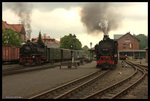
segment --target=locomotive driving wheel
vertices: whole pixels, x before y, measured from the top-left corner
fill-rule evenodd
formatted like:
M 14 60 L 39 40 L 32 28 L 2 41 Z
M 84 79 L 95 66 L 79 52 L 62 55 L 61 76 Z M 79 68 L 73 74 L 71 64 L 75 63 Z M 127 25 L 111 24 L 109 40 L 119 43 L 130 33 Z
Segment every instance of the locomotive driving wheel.
M 38 58 L 38 64 L 40 65 L 41 64 L 41 60 L 39 56 Z
M 41 62 L 40 58 L 36 56 L 35 58 L 35 62 L 37 65 L 41 64 Z

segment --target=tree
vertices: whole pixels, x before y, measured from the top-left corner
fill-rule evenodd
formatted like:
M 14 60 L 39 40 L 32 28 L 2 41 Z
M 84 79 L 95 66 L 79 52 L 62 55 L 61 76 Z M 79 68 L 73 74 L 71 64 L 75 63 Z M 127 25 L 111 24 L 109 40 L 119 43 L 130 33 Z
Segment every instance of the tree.
M 72 49 L 79 50 L 81 49 L 82 45 L 80 41 L 78 41 L 80 40 L 72 36 L 74 35 L 71 34 L 67 35 L 69 36 L 66 35 L 60 39 L 60 48 Z
M 143 34 L 138 34 L 140 35 L 134 35 L 136 38 L 140 40 L 139 45 L 139 49 L 143 49 L 147 47 L 148 47 L 148 37 L 147 36 Z
M 8 29 L 4 30 L 6 31 L 2 30 L 3 35 L 2 33 L 2 45 L 7 46 L 21 46 L 22 41 L 19 37 L 19 35 L 20 33 L 15 31 L 11 29 Z
M 39 32 L 39 35 L 37 43 L 41 45 L 45 45 L 44 44 L 41 38 L 41 32 Z
M 85 45 L 82 49 L 84 53 L 84 56 L 88 56 L 89 58 L 90 54 L 89 49 L 87 45 Z

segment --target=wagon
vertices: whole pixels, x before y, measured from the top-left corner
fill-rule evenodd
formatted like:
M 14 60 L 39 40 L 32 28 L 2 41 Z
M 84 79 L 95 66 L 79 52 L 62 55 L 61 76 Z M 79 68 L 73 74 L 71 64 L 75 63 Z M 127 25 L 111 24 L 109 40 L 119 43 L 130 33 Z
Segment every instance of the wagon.
M 19 55 L 20 47 L 14 46 L 2 46 L 2 61 L 5 62 L 14 62 L 19 60 Z

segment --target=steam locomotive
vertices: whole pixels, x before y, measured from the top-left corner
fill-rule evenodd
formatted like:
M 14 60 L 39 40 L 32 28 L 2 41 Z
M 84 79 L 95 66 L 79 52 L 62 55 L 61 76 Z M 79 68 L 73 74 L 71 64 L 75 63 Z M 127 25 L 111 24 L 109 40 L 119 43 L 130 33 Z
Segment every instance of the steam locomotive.
M 34 42 L 30 42 L 29 39 L 24 45 L 23 44 L 21 48 L 20 46 L 20 52 L 19 63 L 22 65 L 30 65 L 33 64 L 31 65 L 46 63 L 44 62 L 48 62 L 48 58 L 47 60 L 46 57 L 45 51 L 46 47 L 45 48 L 44 44 L 39 44 Z
M 103 41 L 102 39 L 99 43 L 100 44 L 95 45 L 95 50 L 97 63 L 96 67 L 104 69 L 111 69 L 115 68 L 115 66 L 118 62 L 118 53 L 117 55 L 118 51 L 118 42 L 109 38 L 108 35 L 104 35 Z
M 38 44 L 37 42 L 33 42 L 27 41 L 20 49 L 20 54 L 19 63 L 22 65 L 39 65 L 45 63 L 52 63 L 52 64 L 56 62 L 70 61 L 72 60 L 72 56 L 74 56 L 74 60 L 80 60 L 82 62 L 84 57 L 83 54 L 84 53 L 80 50 L 74 50 L 59 48 L 49 48 L 43 44 Z

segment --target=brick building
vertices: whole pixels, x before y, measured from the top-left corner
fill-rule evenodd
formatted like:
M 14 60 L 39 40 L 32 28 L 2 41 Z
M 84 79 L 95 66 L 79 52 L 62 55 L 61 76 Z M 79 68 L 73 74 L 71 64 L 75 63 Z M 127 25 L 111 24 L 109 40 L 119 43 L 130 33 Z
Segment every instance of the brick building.
M 127 55 L 128 57 L 137 58 L 145 58 L 145 50 L 139 50 L 139 44 L 140 40 L 135 37 L 134 36 L 129 33 L 131 32 L 129 32 L 127 33 L 123 35 L 124 34 L 120 35 L 114 35 L 114 40 L 117 40 L 118 42 L 118 52 L 119 56 L 123 55 Z
M 114 39 L 118 41 L 118 48 L 119 52 L 121 50 L 139 50 L 139 40 L 135 37 L 130 34 L 130 32 L 127 33 L 123 35 L 114 35 Z
M 52 48 L 59 48 L 60 44 L 59 45 L 59 41 L 55 40 L 57 39 L 52 38 L 49 36 L 43 35 L 45 36 L 41 36 L 41 38 L 43 42 L 47 47 Z M 32 38 L 32 42 L 37 42 L 38 41 L 38 37 L 36 38 Z M 40 31 L 40 33 L 41 33 L 41 32 Z
M 27 39 L 25 29 L 23 25 L 24 24 L 9 24 L 5 21 L 2 21 L 2 28 L 4 31 L 4 33 L 6 29 L 11 29 L 15 31 L 20 33 L 19 36 L 22 40 L 24 43 Z
M 148 48 L 145 48 L 146 52 L 146 61 L 148 64 Z

